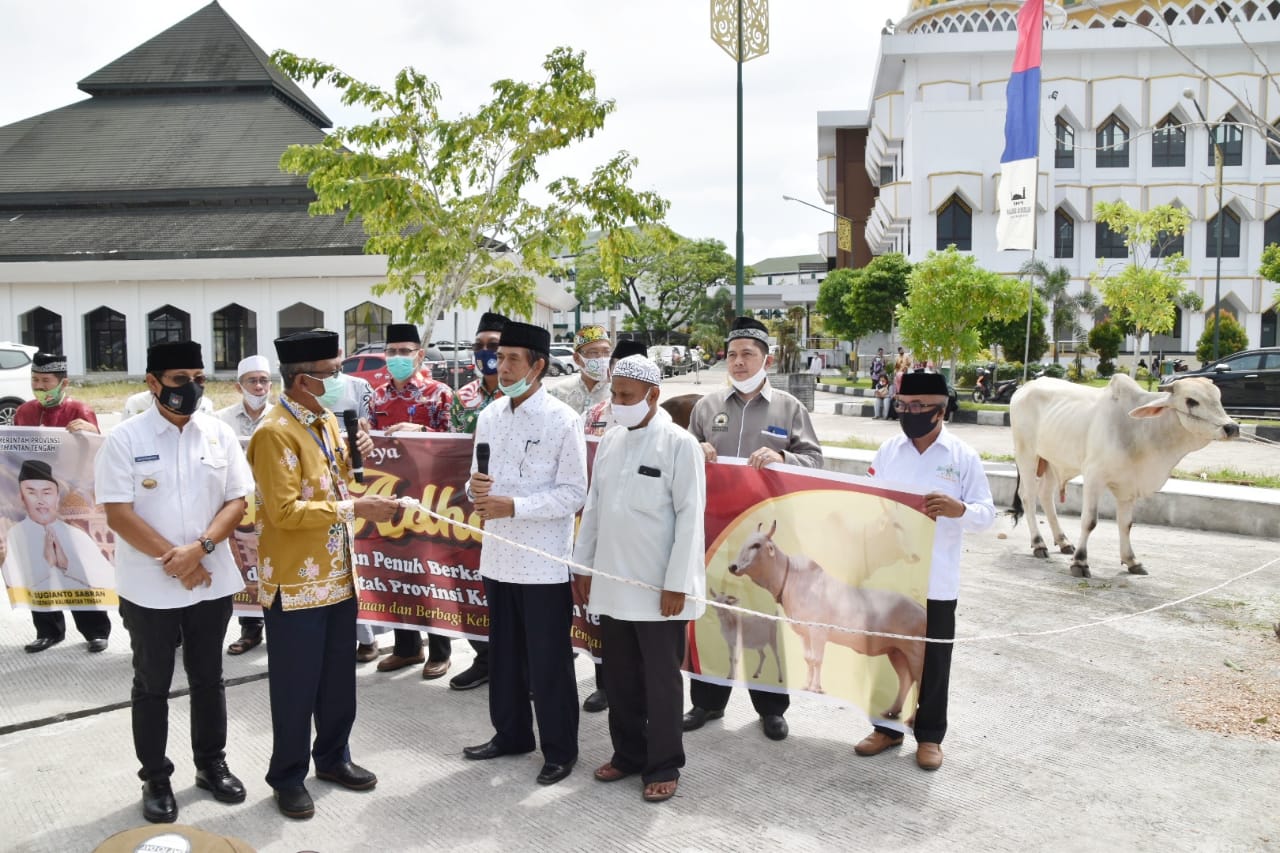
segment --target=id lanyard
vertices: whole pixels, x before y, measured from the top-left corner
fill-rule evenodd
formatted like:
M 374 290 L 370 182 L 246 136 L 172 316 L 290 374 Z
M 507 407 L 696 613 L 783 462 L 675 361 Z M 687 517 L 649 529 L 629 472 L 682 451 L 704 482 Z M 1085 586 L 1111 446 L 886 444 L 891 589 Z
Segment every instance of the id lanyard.
M 303 428 L 321 450 L 329 465 L 333 479 L 335 495 L 341 500 L 349 500 L 349 494 L 345 481 L 342 477 L 335 455 L 329 449 L 321 437 L 306 424 L 290 402 L 283 395 L 279 401 L 289 413 Z M 313 416 L 315 422 L 323 422 L 323 416 Z

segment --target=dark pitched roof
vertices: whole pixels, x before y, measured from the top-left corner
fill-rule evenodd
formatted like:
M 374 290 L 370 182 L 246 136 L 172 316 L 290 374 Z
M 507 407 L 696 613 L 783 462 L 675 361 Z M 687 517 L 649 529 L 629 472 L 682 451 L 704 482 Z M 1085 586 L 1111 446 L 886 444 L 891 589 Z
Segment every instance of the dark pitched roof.
M 77 87 L 92 95 L 115 95 L 183 89 L 272 89 L 319 127 L 329 127 L 332 123 L 298 86 L 275 66 L 267 55 L 215 1 L 80 81 Z
M 139 208 L 57 210 L 0 210 L 0 262 L 63 260 L 139 259 L 354 254 L 362 253 L 366 237 L 358 222 L 347 223 L 342 215 L 310 217 L 305 203 L 268 206 L 218 206 L 202 207 L 158 206 Z

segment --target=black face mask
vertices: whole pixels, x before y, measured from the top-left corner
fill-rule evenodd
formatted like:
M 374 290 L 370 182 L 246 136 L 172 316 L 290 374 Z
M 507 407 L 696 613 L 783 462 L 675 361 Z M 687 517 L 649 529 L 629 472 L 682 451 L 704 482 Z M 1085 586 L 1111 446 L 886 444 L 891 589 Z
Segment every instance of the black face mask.
M 190 416 L 196 412 L 202 399 L 204 390 L 202 386 L 195 382 L 190 382 L 180 386 L 173 386 L 161 385 L 161 390 L 157 397 L 161 405 L 175 414 L 182 416 Z
M 933 419 L 941 407 L 935 406 L 918 413 L 913 413 L 906 411 L 900 411 L 898 416 L 901 427 L 905 435 L 911 439 L 918 439 L 930 433 L 935 427 Z

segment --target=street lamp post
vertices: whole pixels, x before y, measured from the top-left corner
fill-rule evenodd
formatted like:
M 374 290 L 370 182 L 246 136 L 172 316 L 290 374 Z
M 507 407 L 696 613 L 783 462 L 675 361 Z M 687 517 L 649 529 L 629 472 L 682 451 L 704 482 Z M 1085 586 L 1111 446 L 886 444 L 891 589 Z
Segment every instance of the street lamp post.
M 856 220 L 838 213 L 834 213 L 814 204 L 783 194 L 783 200 L 798 203 L 811 208 L 834 216 L 837 221 L 837 249 L 849 252 L 852 257 L 852 226 Z M 843 224 L 847 224 L 847 228 L 839 228 Z
M 1221 313 L 1220 289 L 1222 256 L 1224 218 L 1223 211 L 1223 170 L 1224 160 L 1220 144 L 1212 130 L 1210 130 L 1207 119 L 1192 90 L 1189 88 L 1184 90 L 1183 95 L 1192 102 L 1201 120 L 1210 134 L 1210 141 L 1213 146 L 1214 152 L 1218 209 L 1216 232 L 1216 262 L 1214 312 L 1214 328 L 1212 342 L 1212 358 L 1216 363 L 1220 354 L 1219 350 Z

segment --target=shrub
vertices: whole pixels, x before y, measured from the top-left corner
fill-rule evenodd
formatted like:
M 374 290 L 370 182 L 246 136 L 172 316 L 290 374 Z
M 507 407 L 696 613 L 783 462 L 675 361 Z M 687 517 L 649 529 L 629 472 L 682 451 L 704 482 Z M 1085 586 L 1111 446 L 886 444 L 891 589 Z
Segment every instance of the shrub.
M 1249 345 L 1247 332 L 1229 312 L 1219 311 L 1213 316 L 1206 319 L 1206 326 L 1197 344 L 1196 356 L 1199 361 L 1206 363 L 1212 359 L 1213 351 L 1213 337 L 1214 327 L 1218 317 L 1221 317 L 1221 328 L 1219 334 L 1219 355 L 1223 356 L 1246 349 Z
M 1115 371 L 1115 364 L 1110 360 L 1100 360 L 1097 368 L 1096 375 L 1104 378 L 1112 376 Z M 1089 371 L 1086 370 L 1086 378 Z
M 1060 364 L 1049 364 L 1042 368 L 1045 376 L 1061 379 L 1066 377 L 1069 369 Z

